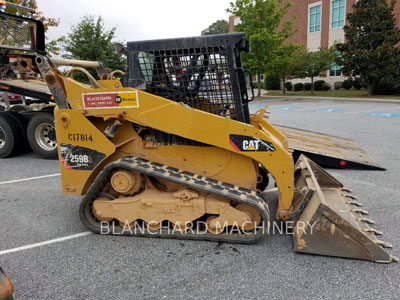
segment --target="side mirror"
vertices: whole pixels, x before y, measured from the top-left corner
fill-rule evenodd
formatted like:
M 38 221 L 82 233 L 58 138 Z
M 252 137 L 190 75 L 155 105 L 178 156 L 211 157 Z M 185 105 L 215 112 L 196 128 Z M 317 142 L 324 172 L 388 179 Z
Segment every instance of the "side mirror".
M 114 45 L 116 52 L 120 54 L 125 54 L 126 56 L 127 52 L 126 48 L 123 44 L 119 43 L 115 43 Z

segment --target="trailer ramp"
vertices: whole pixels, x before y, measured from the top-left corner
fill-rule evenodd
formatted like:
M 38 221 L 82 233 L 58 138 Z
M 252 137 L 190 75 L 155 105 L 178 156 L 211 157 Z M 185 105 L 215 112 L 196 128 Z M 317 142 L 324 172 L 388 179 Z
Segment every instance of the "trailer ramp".
M 381 166 L 353 140 L 304 130 L 288 127 L 274 125 L 278 130 L 288 138 L 289 151 L 291 151 L 295 161 L 303 154 L 318 164 L 325 167 L 343 169 L 370 170 L 387 170 Z

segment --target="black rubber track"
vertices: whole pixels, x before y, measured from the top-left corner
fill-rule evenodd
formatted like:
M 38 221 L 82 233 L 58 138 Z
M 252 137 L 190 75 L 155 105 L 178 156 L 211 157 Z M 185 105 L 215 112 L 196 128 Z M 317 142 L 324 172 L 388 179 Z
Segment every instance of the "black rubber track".
M 145 175 L 177 183 L 195 190 L 211 194 L 231 200 L 233 205 L 243 203 L 255 208 L 261 213 L 261 225 L 249 233 L 223 233 L 216 235 L 208 233 L 198 234 L 189 231 L 185 233 L 177 232 L 173 233 L 160 230 L 150 233 L 146 230 L 137 232 L 127 232 L 117 225 L 111 227 L 113 223 L 110 221 L 111 234 L 148 237 L 183 239 L 200 240 L 205 240 L 218 242 L 239 243 L 251 244 L 256 242 L 267 236 L 269 232 L 270 215 L 268 206 L 258 193 L 229 183 L 222 182 L 209 178 L 184 171 L 157 163 L 134 157 L 126 157 L 109 164 L 108 164 L 98 176 L 95 181 L 90 187 L 80 206 L 80 217 L 83 223 L 92 231 L 99 234 L 101 230 L 101 223 L 94 216 L 92 212 L 92 204 L 97 197 L 99 197 L 108 183 L 114 170 L 120 169 L 133 170 Z

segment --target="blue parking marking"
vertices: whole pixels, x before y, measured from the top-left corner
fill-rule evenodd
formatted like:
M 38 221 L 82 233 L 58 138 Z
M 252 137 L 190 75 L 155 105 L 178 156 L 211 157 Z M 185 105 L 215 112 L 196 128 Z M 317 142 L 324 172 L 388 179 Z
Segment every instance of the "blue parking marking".
M 344 111 L 344 109 L 328 108 L 324 109 L 322 109 L 312 110 L 315 112 L 329 112 L 327 113 L 335 112 L 339 112 Z
M 273 107 L 268 110 L 294 110 L 299 109 L 299 107 L 293 106 L 285 106 L 281 107 Z
M 396 117 L 400 117 L 400 113 L 393 113 L 379 112 L 376 112 L 372 113 L 364 114 L 367 116 L 382 117 L 391 118 Z
M 252 109 L 256 109 L 265 108 L 266 105 L 249 105 L 249 108 Z

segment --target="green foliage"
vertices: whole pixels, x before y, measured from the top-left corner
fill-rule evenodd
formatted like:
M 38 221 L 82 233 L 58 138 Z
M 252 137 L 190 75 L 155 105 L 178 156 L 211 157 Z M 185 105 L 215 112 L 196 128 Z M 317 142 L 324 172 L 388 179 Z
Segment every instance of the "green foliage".
M 295 54 L 301 46 L 296 44 L 288 43 L 283 45 L 276 51 L 273 59 L 271 60 L 268 72 L 278 75 L 283 83 L 288 79 L 296 77 L 301 71 L 301 66 L 298 61 Z
M 325 82 L 325 83 L 322 84 L 322 89 L 323 91 L 327 91 L 331 90 L 331 85 L 330 84 Z
M 54 56 L 59 56 L 62 52 L 61 43 L 59 42 L 63 39 L 57 39 L 49 42 L 47 42 L 45 46 L 47 55 L 51 57 Z
M 342 87 L 347 90 L 351 89 L 353 84 L 352 85 L 352 81 L 348 79 L 346 80 L 344 80 L 343 83 Z
M 312 84 L 310 83 L 305 83 L 304 86 L 304 90 L 306 91 L 310 91 L 312 87 Z
M 314 90 L 317 91 L 322 91 L 323 89 L 323 84 L 326 82 L 323 80 L 318 80 L 314 82 Z
M 311 78 L 312 83 L 314 81 L 314 77 L 319 77 L 320 73 L 329 69 L 330 65 L 337 57 L 337 53 L 334 47 L 326 48 L 321 48 L 315 52 L 310 52 L 304 47 L 296 51 L 293 57 L 294 61 L 296 61 L 297 69 L 297 73 L 296 71 L 298 77 L 307 77 Z M 311 85 L 311 92 L 313 95 L 315 85 Z
M 381 79 L 377 85 L 371 90 L 373 90 L 372 94 L 385 95 L 387 95 L 400 94 L 400 76 L 385 76 L 385 77 Z
M 337 81 L 339 82 L 335 82 L 334 85 L 334 89 L 337 90 L 341 89 L 343 86 L 343 82 L 341 81 Z
M 296 59 L 300 67 L 301 72 L 300 72 L 303 77 L 311 77 L 309 78 L 317 77 L 324 71 L 330 68 L 331 62 L 335 60 L 337 55 L 334 46 L 329 48 L 321 48 L 315 52 L 311 52 L 304 48 L 301 48 L 296 54 Z
M 201 33 L 202 36 L 206 35 L 210 35 L 228 33 L 229 31 L 229 23 L 225 20 L 221 19 L 211 24 L 208 28 L 204 29 Z
M 294 91 L 302 91 L 304 87 L 304 84 L 302 83 L 297 83 L 295 84 L 294 85 Z
M 259 86 L 261 86 L 262 89 L 263 83 L 264 82 L 258 82 L 254 81 L 252 82 L 253 88 L 257 88 L 258 90 Z
M 285 1 L 285 3 L 281 0 L 236 0 L 235 2 L 231 2 L 227 12 L 239 17 L 241 21 L 235 28 L 235 30 L 244 32 L 250 43 L 251 52 L 243 54 L 243 59 L 244 67 L 251 70 L 255 74 L 263 74 L 268 70 L 270 74 L 275 74 L 273 71 L 279 69 L 277 57 L 283 53 L 281 48 L 284 44 L 285 40 L 293 34 L 292 25 L 294 20 L 281 21 L 291 4 Z
M 290 82 L 286 82 L 285 85 L 286 90 L 288 91 L 292 91 L 293 87 L 292 83 Z
M 396 26 L 396 21 L 393 14 L 394 10 L 395 0 L 388 1 L 384 0 L 358 0 L 354 6 L 353 13 L 348 15 L 348 20 L 349 24 L 344 27 L 346 43 L 337 44 L 337 49 L 341 52 L 341 56 L 337 60 L 338 64 L 343 65 L 342 70 L 345 75 L 354 78 L 358 78 L 368 86 L 368 93 L 373 94 L 393 92 L 400 89 L 400 48 L 396 46 L 400 40 L 400 31 Z
M 280 79 L 278 75 L 267 75 L 264 81 L 264 89 L 269 90 L 280 90 L 281 86 L 280 83 Z
M 88 16 L 82 18 L 80 22 L 75 26 L 71 26 L 71 32 L 67 36 L 60 39 L 59 41 L 66 52 L 63 56 L 65 58 L 95 61 L 102 61 L 111 70 L 126 70 L 126 63 L 124 57 L 115 51 L 113 41 L 115 37 L 115 27 L 109 30 L 105 30 L 103 19 L 99 16 L 96 20 L 94 16 Z M 75 77 L 79 80 L 85 79 L 79 74 Z M 94 71 L 90 69 L 92 75 L 96 76 Z
M 359 90 L 361 90 L 362 86 L 363 87 L 362 83 L 360 79 L 356 79 L 352 81 L 352 85 L 354 89 Z

